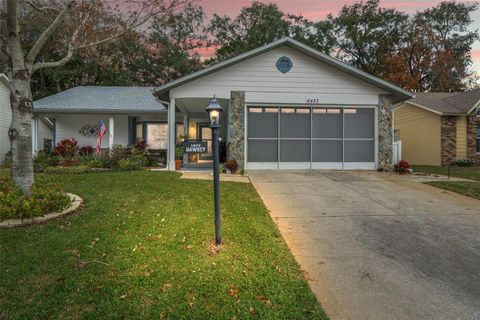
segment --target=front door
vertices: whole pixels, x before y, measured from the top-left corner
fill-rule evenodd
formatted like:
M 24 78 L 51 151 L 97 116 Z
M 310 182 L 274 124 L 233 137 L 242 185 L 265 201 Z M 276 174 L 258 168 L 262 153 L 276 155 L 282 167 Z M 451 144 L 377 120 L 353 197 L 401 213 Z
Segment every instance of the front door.
M 198 132 L 199 134 L 198 139 L 207 141 L 208 149 L 208 153 L 204 153 L 199 155 L 199 159 L 202 160 L 212 160 L 212 137 L 211 130 L 209 126 L 209 124 L 199 124 L 199 128 Z

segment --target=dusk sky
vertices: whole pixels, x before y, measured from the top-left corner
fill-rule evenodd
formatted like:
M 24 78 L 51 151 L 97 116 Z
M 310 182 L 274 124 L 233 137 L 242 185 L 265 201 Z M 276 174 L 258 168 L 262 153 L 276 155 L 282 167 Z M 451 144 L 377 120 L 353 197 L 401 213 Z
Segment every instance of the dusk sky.
M 261 1 L 266 3 L 270 2 L 275 3 L 286 13 L 300 14 L 314 21 L 322 19 L 329 13 L 337 13 L 343 5 L 355 2 L 351 0 L 273 0 L 271 1 Z M 215 13 L 222 15 L 237 16 L 242 7 L 250 5 L 252 1 L 246 0 L 199 0 L 198 2 L 204 9 L 209 18 Z M 434 6 L 442 1 L 426 0 L 381 0 L 381 7 L 395 8 L 401 11 L 412 14 L 419 10 Z M 474 45 L 472 55 L 475 64 L 474 68 L 480 73 L 480 43 L 478 40 Z M 480 29 L 480 10 L 476 11 L 473 17 L 474 21 L 471 29 Z M 469 2 L 471 1 L 457 0 L 457 2 Z

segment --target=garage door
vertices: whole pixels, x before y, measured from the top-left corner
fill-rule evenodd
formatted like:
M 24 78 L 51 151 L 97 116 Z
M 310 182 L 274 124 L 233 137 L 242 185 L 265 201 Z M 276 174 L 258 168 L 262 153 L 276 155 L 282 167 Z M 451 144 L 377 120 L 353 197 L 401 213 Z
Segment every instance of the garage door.
M 375 109 L 371 107 L 353 108 L 333 107 L 329 108 L 313 107 L 249 107 L 247 114 L 247 169 L 375 169 Z

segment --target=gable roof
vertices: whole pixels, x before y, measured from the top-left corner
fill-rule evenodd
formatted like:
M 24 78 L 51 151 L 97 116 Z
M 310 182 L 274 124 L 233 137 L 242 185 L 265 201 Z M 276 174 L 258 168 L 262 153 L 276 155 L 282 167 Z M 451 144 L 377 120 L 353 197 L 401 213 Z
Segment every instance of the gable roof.
M 392 84 L 360 70 L 330 56 L 312 48 L 296 40 L 286 37 L 263 46 L 215 64 L 206 68 L 163 85 L 155 90 L 156 94 L 163 97 L 168 94 L 169 90 L 212 73 L 216 72 L 243 61 L 284 45 L 289 47 L 315 59 L 355 77 L 381 89 L 392 94 L 394 103 L 406 100 L 413 96 L 411 93 Z
M 415 97 L 405 102 L 412 104 L 438 114 L 457 115 L 465 115 L 471 113 L 478 105 L 480 101 L 480 88 L 478 88 L 473 90 L 465 92 L 454 92 L 450 93 L 438 92 L 431 92 L 415 93 Z
M 34 100 L 33 107 L 34 112 L 79 113 L 111 112 L 120 113 L 133 113 L 164 112 L 167 110 L 161 103 L 157 101 L 153 93 L 154 88 L 150 87 L 125 87 L 119 86 L 115 87 L 103 86 L 79 86 L 35 101 Z

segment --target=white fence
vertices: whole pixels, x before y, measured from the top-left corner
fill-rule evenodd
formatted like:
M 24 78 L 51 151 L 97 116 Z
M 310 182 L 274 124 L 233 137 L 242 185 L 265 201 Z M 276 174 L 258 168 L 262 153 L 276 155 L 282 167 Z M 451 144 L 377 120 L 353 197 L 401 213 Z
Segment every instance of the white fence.
M 393 142 L 393 163 L 396 164 L 401 160 L 402 160 L 402 142 L 400 141 L 397 141 Z

